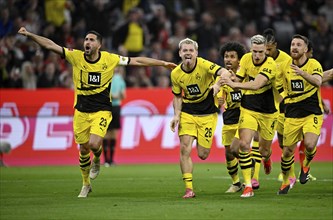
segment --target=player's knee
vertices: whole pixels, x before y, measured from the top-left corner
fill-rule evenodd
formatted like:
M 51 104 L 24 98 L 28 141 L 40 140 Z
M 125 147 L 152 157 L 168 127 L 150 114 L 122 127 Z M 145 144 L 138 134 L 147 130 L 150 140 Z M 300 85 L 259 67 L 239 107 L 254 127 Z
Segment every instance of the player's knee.
M 305 148 L 308 152 L 312 152 L 315 148 L 316 147 L 316 143 L 313 143 L 313 141 L 304 140 L 304 144 Z
M 181 144 L 180 147 L 180 152 L 182 156 L 190 156 L 191 150 L 189 149 L 192 149 L 183 144 Z
M 206 160 L 208 157 L 209 153 L 205 152 L 203 152 L 199 154 L 198 157 L 202 160 Z
M 245 142 L 247 141 L 240 140 L 239 145 L 240 143 L 239 149 L 244 152 L 248 152 L 250 149 L 250 143 Z
M 225 153 L 226 160 L 229 161 L 233 160 L 235 158 L 234 153 L 236 152 L 231 151 L 230 147 L 229 150 L 226 150 Z
M 99 148 L 102 144 L 100 142 L 94 141 L 89 141 L 89 145 L 90 149 L 95 150 L 99 149 Z
M 292 148 L 288 147 L 284 147 L 283 150 L 283 156 L 286 157 L 290 157 L 294 155 L 294 150 Z

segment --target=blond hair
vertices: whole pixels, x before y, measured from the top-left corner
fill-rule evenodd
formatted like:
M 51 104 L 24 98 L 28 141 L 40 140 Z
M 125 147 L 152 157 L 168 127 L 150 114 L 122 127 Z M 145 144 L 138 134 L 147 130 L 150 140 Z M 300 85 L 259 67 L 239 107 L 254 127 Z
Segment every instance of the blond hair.
M 195 49 L 198 50 L 198 43 L 195 41 L 189 38 L 186 38 L 180 41 L 178 47 L 179 45 L 179 50 L 183 44 L 190 44 L 194 45 Z

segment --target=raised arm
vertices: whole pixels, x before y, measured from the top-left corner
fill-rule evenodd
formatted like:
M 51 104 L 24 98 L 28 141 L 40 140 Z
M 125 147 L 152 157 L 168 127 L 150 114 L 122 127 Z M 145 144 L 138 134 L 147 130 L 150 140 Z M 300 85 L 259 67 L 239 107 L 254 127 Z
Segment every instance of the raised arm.
M 161 60 L 145 57 L 131 57 L 128 65 L 143 66 L 163 66 L 169 69 L 174 69 L 177 65 L 171 62 L 168 62 Z
M 38 44 L 42 47 L 46 49 L 54 52 L 60 55 L 63 55 L 63 51 L 62 47 L 58 45 L 51 40 L 42 36 L 37 35 L 28 31 L 27 31 L 25 27 L 21 27 L 18 32 L 20 34 L 26 36 L 37 43 Z

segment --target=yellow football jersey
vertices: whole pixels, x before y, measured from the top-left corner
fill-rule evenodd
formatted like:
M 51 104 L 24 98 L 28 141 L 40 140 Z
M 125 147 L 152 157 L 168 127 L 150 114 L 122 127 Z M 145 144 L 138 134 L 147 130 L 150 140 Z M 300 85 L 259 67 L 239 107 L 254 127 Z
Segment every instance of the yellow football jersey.
M 283 73 L 282 69 L 283 63 L 291 61 L 292 58 L 286 53 L 283 51 L 279 50 L 278 49 L 279 53 L 276 59 L 275 60 L 277 67 L 276 87 L 280 94 L 281 93 L 283 92 Z
M 262 64 L 258 65 L 255 65 L 252 60 L 252 52 L 246 54 L 241 58 L 240 63 L 240 67 L 236 75 L 245 81 L 249 81 L 253 80 L 260 74 L 264 75 L 269 81 L 262 87 L 257 90 L 244 90 L 241 103 L 241 107 L 250 110 L 257 112 L 270 114 L 276 112 L 278 107 L 278 103 L 275 90 L 276 90 L 276 86 L 275 79 L 277 72 L 277 66 L 275 61 L 270 57 L 266 57 Z
M 99 59 L 94 62 L 89 61 L 85 59 L 84 52 L 79 50 L 64 48 L 64 52 L 65 58 L 72 66 L 73 70 L 73 80 L 74 84 L 75 98 L 74 105 L 76 109 L 82 112 L 94 112 L 103 110 L 107 110 L 111 111 L 111 96 L 110 94 L 111 82 L 114 72 L 114 68 L 118 65 L 120 58 L 118 55 L 109 53 L 101 50 Z
M 183 64 L 179 64 L 171 73 L 172 91 L 175 95 L 182 95 L 183 101 L 182 107 L 182 111 L 191 114 L 207 114 L 214 113 L 218 111 L 217 107 L 217 103 L 213 95 L 213 91 L 209 87 L 213 85 L 215 81 L 216 73 L 222 68 L 216 64 L 202 58 L 198 57 L 195 66 L 193 70 L 189 72 L 184 71 L 181 66 Z
M 317 87 L 311 84 L 307 81 L 300 75 L 296 75 L 291 67 L 291 61 L 285 63 L 283 67 L 284 79 L 284 89 L 286 93 L 285 104 L 286 104 L 285 115 L 286 117 L 295 118 L 301 118 L 312 114 L 319 115 L 323 114 L 323 105 L 322 107 L 320 88 Z M 321 64 L 316 60 L 311 58 L 306 61 L 304 65 L 300 66 L 301 70 L 307 73 L 312 75 L 317 74 L 323 77 L 323 72 Z

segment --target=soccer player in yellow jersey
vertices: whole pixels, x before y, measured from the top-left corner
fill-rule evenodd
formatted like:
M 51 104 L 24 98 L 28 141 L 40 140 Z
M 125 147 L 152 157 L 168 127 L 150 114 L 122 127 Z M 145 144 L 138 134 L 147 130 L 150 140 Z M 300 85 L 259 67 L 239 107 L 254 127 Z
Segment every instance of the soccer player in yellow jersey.
M 183 199 L 191 198 L 195 197 L 192 181 L 193 164 L 190 156 L 194 140 L 197 139 L 197 152 L 200 159 L 205 160 L 209 155 L 214 133 L 216 128 L 218 113 L 216 95 L 220 88 L 219 84 L 215 82 L 215 76 L 223 74 L 230 74 L 227 70 L 214 63 L 213 63 L 198 56 L 198 43 L 192 40 L 187 38 L 180 41 L 179 46 L 179 55 L 183 61 L 171 72 L 172 91 L 174 95 L 173 101 L 174 115 L 170 123 L 171 129 L 174 133 L 178 124 L 178 133 L 180 140 L 180 166 L 186 190 Z
M 283 51 L 278 49 L 274 30 L 270 29 L 266 29 L 263 34 L 263 35 L 266 39 L 267 42 L 266 47 L 266 55 L 272 57 L 275 61 L 277 65 L 278 73 L 278 83 L 277 88 L 279 93 L 283 93 L 283 83 L 282 79 L 283 79 L 281 67 L 282 63 L 290 61 L 292 58 L 288 54 Z M 284 119 L 284 100 L 282 100 L 279 105 L 279 112 L 276 129 L 277 133 L 278 140 L 280 148 L 283 149 L 283 141 Z M 296 178 L 294 170 L 294 165 L 293 167 L 292 165 L 289 179 L 290 181 L 290 187 L 292 188 L 296 182 Z M 279 179 L 281 182 L 283 178 L 281 173 L 279 177 Z
M 277 71 L 277 67 L 273 58 L 266 56 L 266 39 L 261 35 L 256 35 L 251 38 L 251 52 L 244 55 L 240 62 L 240 68 L 236 75 L 239 81 L 242 80 L 246 82 L 233 82 L 230 78 L 222 76 L 221 81 L 222 85 L 229 85 L 231 88 L 244 90 L 241 103 L 241 113 L 239 123 L 239 134 L 240 140 L 239 161 L 243 176 L 245 188 L 241 196 L 245 198 L 254 196 L 251 180 L 251 170 L 252 166 L 251 151 L 251 143 L 256 131 L 259 131 L 259 149 L 261 154 L 264 158 L 264 165 L 265 173 L 268 174 L 271 172 L 271 145 L 274 135 L 276 125 L 277 111 L 277 98 L 275 90 L 275 79 Z
M 227 168 L 228 172 L 232 180 L 232 184 L 225 193 L 234 193 L 242 190 L 242 185 L 239 178 L 238 171 L 238 158 L 234 154 L 234 150 L 238 156 L 239 139 L 235 137 L 238 129 L 238 124 L 240 113 L 240 106 L 242 94 L 240 90 L 235 90 L 227 86 L 223 86 L 221 90 L 217 95 L 220 105 L 224 105 L 224 110 L 222 115 L 224 124 L 222 130 L 222 144 L 225 148 L 225 155 Z M 220 54 L 224 61 L 225 68 L 232 73 L 235 74 L 239 68 L 239 64 L 240 60 L 246 51 L 243 45 L 237 42 L 229 42 L 221 46 L 220 50 Z
M 285 102 L 285 120 L 283 138 L 283 153 L 281 159 L 281 168 L 283 175 L 283 182 L 277 194 L 287 194 L 290 188 L 289 174 L 291 166 L 294 162 L 294 155 L 298 140 L 304 139 L 305 151 L 305 158 L 303 162 L 299 178 L 301 184 L 305 184 L 309 179 L 308 175 L 310 170 L 310 164 L 316 153 L 316 147 L 319 137 L 323 121 L 323 108 L 321 100 L 320 87 L 322 83 L 323 70 L 320 63 L 316 60 L 312 58 L 308 58 L 306 54 L 308 50 L 308 40 L 305 36 L 299 35 L 294 35 L 291 42 L 290 53 L 293 61 L 286 62 L 282 68 L 284 79 L 284 88 L 286 93 Z
M 84 51 L 61 47 L 49 39 L 32 33 L 21 27 L 18 33 L 28 37 L 44 48 L 54 52 L 67 60 L 73 66 L 73 77 L 75 96 L 73 126 L 75 140 L 80 146 L 79 160 L 83 184 L 81 191 L 78 197 L 87 197 L 92 189 L 90 179 L 95 179 L 99 173 L 100 167 L 100 157 L 102 150 L 102 142 L 107 130 L 109 124 L 112 119 L 112 115 L 111 111 L 112 105 L 111 101 L 110 88 L 115 67 L 119 65 L 155 66 L 163 66 L 172 69 L 176 64 L 145 57 L 124 57 L 100 50 L 102 43 L 102 36 L 98 33 L 94 31 L 89 31 L 86 35 L 83 45 Z M 90 154 L 91 150 L 94 156 L 91 164 Z

